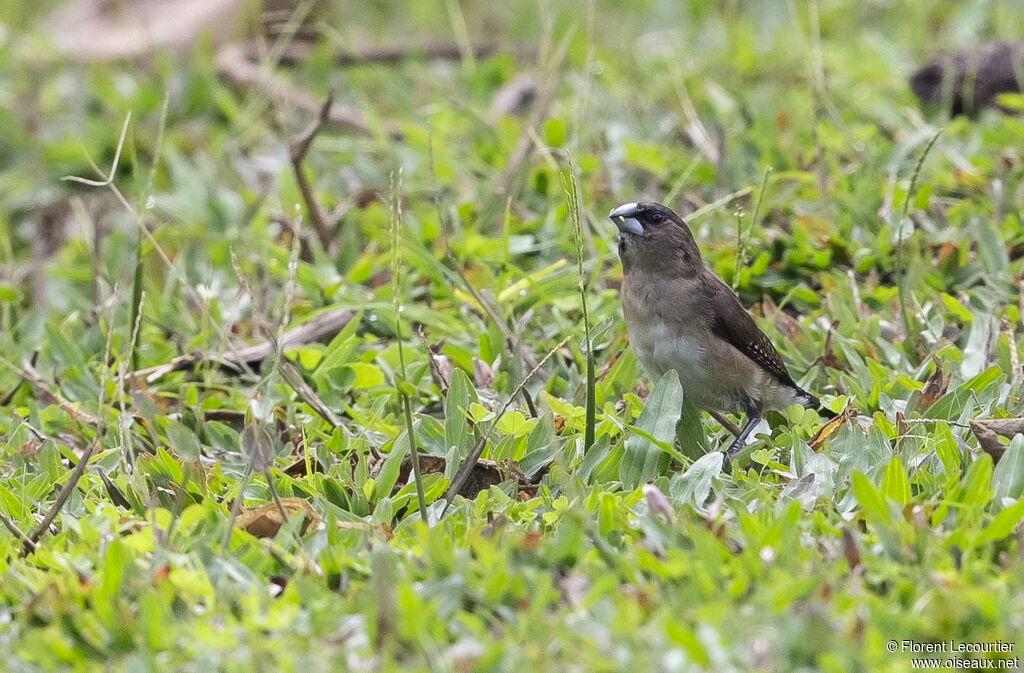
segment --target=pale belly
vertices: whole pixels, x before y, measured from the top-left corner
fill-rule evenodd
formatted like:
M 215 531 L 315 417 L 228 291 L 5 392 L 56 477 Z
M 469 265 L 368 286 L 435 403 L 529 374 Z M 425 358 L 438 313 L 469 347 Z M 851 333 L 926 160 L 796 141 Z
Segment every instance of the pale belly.
M 709 373 L 705 359 L 705 349 L 694 341 L 690 339 L 671 334 L 666 324 L 660 321 L 653 321 L 648 324 L 633 324 L 630 329 L 630 341 L 640 363 L 653 378 L 657 379 L 670 369 L 676 370 L 685 393 L 695 400 L 703 398 Z
M 668 370 L 676 371 L 685 396 L 701 408 L 732 412 L 746 411 L 745 399 L 759 400 L 765 408 L 782 409 L 799 401 L 792 389 L 777 385 L 759 370 L 753 368 L 748 377 L 738 374 L 734 367 L 726 365 L 724 371 L 720 362 L 718 369 L 707 359 L 706 349 L 694 340 L 670 331 L 666 324 L 658 320 L 651 321 L 634 321 L 630 326 L 630 341 L 639 362 L 655 382 Z

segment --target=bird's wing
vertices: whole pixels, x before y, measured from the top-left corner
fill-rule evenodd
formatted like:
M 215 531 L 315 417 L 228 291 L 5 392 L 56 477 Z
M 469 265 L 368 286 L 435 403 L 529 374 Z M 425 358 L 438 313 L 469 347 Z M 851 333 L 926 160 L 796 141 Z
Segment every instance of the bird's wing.
M 712 333 L 729 343 L 769 374 L 783 384 L 797 388 L 780 355 L 768 337 L 759 328 L 752 317 L 729 287 L 715 276 L 707 280 L 709 284 L 710 313 L 713 317 L 711 324 Z

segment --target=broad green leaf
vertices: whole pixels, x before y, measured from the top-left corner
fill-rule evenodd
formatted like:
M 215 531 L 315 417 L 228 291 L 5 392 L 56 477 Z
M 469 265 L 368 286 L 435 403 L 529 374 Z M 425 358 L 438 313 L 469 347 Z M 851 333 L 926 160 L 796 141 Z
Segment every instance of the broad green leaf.
M 973 395 L 983 390 L 1003 376 L 1002 370 L 998 367 L 994 366 L 980 373 L 944 395 L 925 411 L 924 415 L 930 418 L 945 419 L 953 420 L 959 416 L 965 405 L 969 403 Z
M 854 496 L 861 506 L 862 510 L 867 518 L 881 524 L 888 524 L 891 518 L 890 511 L 885 499 L 881 493 L 861 471 L 854 471 L 851 476 L 851 484 Z
M 594 467 L 589 479 L 588 483 L 593 484 L 606 483 L 615 481 L 618 477 L 625 454 L 624 441 L 613 446 L 610 452 L 609 451 L 605 457 L 595 456 L 597 463 Z M 600 442 L 595 442 L 595 445 L 591 449 L 592 453 L 599 446 Z
M 501 433 L 519 437 L 529 432 L 537 422 L 533 419 L 527 420 L 522 412 L 516 411 L 511 411 L 504 414 L 500 417 L 495 426 L 496 430 Z
M 703 508 L 711 491 L 713 479 L 719 475 L 723 467 L 724 456 L 722 452 L 715 451 L 704 455 L 690 466 L 684 473 L 673 478 L 670 487 L 670 494 L 679 501 L 690 505 L 699 510 Z
M 356 374 L 352 386 L 353 389 L 371 388 L 385 383 L 385 378 L 383 373 L 379 367 L 372 364 L 360 362 L 352 362 L 347 365 Z M 415 394 L 415 388 L 412 393 Z
M 684 397 L 680 420 L 677 427 L 677 437 L 682 455 L 694 460 L 698 459 L 709 452 L 709 448 L 707 438 L 702 421 L 701 412 L 692 402 Z
M 553 147 L 560 147 L 564 144 L 566 135 L 565 123 L 559 117 L 551 117 L 546 120 L 544 124 L 544 137 L 547 144 Z
M 936 427 L 935 451 L 943 465 L 944 472 L 947 477 L 951 477 L 955 475 L 959 475 L 961 462 L 960 450 L 956 443 L 949 425 L 945 423 L 939 423 Z
M 984 528 L 976 539 L 974 544 L 979 545 L 991 541 L 1000 540 L 1010 534 L 1017 525 L 1024 517 L 1024 499 L 1005 509 L 995 516 L 991 522 Z
M 198 460 L 201 450 L 201 446 L 194 432 L 184 425 L 176 421 L 168 421 L 166 427 L 167 438 L 175 454 L 183 460 Z
M 596 468 L 609 454 L 611 450 L 610 435 L 601 435 L 585 454 L 577 472 L 578 477 L 586 483 L 590 483 L 590 479 Z
M 993 470 L 991 456 L 982 453 L 970 466 L 964 478 L 956 492 L 955 500 L 963 504 L 981 506 L 989 502 L 991 495 L 990 484 Z
M 392 490 L 398 478 L 402 460 L 409 450 L 408 440 L 403 430 L 392 445 L 391 450 L 374 482 L 370 500 L 375 503 L 381 498 L 390 496 Z
M 488 417 L 490 412 L 481 404 L 475 401 L 470 403 L 468 410 L 470 419 L 475 423 L 479 423 Z
M 660 442 L 668 443 L 674 440 L 676 426 L 682 410 L 683 390 L 675 370 L 670 370 L 664 374 L 651 391 L 646 400 L 644 408 L 634 425 Z M 647 439 L 633 433 L 628 436 L 624 443 L 624 455 L 620 465 L 619 478 L 625 488 L 632 489 L 663 473 L 668 465 L 669 457 L 661 448 Z
M 899 457 L 894 455 L 887 466 L 883 477 L 882 486 L 882 493 L 890 499 L 900 505 L 905 505 L 910 501 L 911 497 L 909 480 Z
M 339 333 L 330 343 L 325 350 L 323 356 L 317 364 L 314 376 L 314 380 L 320 380 L 326 372 L 348 363 L 358 342 L 357 338 L 353 336 L 343 336 L 343 333 Z
M 455 368 L 452 373 L 449 387 L 445 401 L 445 438 L 446 452 L 456 446 L 454 454 L 455 461 L 450 461 L 446 468 L 446 477 L 451 478 L 458 467 L 452 463 L 459 462 L 467 454 L 470 447 L 468 423 L 465 414 L 468 410 L 471 403 L 476 402 L 476 394 L 466 372 L 460 368 Z
M 993 497 L 998 501 L 1004 498 L 1019 498 L 1024 492 L 1024 436 L 1017 434 L 1013 439 L 998 463 L 993 470 L 991 484 L 994 492 Z

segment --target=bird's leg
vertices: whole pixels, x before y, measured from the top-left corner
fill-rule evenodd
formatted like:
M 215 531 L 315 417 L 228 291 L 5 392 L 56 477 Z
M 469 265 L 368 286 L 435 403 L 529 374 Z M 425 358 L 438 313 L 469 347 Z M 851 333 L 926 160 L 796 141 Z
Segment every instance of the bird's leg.
M 745 440 L 759 423 L 761 419 L 761 405 L 759 402 L 749 401 L 747 405 L 747 420 L 744 426 L 736 438 L 725 452 L 724 460 L 727 462 L 741 450 L 745 444 Z

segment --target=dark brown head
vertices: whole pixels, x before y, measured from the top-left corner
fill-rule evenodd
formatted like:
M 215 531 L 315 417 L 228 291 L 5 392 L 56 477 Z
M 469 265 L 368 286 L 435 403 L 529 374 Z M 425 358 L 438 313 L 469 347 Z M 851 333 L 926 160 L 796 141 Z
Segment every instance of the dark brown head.
M 666 206 L 656 203 L 642 202 L 624 204 L 612 210 L 609 215 L 620 231 L 618 248 L 625 274 L 634 269 L 674 276 L 691 276 L 703 268 L 700 252 L 687 225 L 676 213 Z

